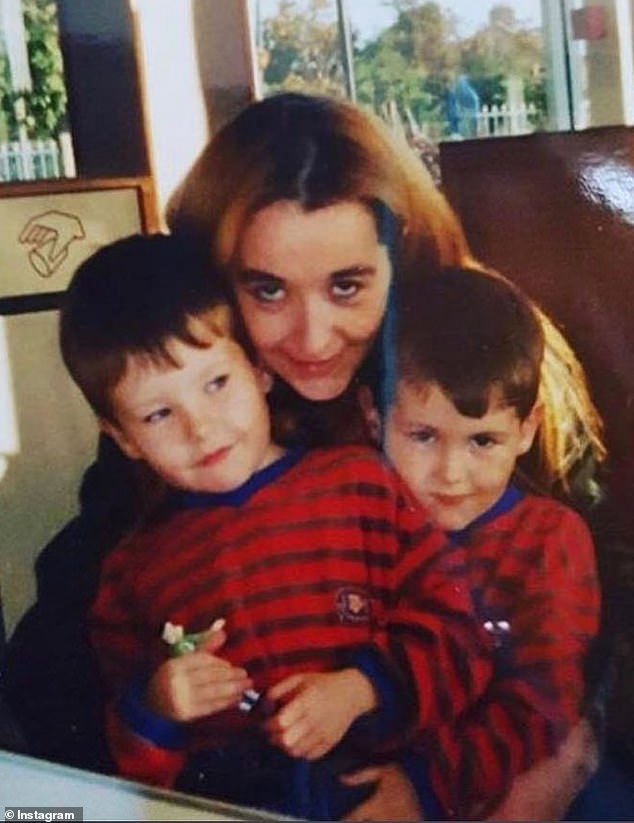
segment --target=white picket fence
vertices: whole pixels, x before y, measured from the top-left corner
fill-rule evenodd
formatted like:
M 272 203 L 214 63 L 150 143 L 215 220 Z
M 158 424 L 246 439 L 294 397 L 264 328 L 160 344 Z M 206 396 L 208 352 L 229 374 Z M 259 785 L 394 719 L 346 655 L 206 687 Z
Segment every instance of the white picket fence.
M 534 122 L 538 113 L 535 105 L 531 104 L 512 107 L 505 105 L 481 106 L 479 113 L 475 115 L 476 125 L 476 137 L 508 136 L 526 134 L 534 131 Z
M 421 137 L 434 143 L 444 139 L 453 140 L 467 138 L 494 137 L 528 134 L 534 131 L 539 112 L 534 104 L 524 104 L 511 107 L 507 105 L 482 105 L 478 112 L 460 117 L 460 132 L 447 135 L 447 121 L 430 121 L 418 122 L 409 107 L 405 107 L 404 112 L 400 112 L 396 102 L 392 100 L 382 105 L 379 114 L 394 128 L 411 138 Z
M 76 173 L 71 143 L 69 134 L 61 134 L 58 141 L 52 139 L 44 140 L 30 140 L 23 138 L 17 141 L 5 142 L 0 142 L 0 182 L 14 181 L 74 177 Z

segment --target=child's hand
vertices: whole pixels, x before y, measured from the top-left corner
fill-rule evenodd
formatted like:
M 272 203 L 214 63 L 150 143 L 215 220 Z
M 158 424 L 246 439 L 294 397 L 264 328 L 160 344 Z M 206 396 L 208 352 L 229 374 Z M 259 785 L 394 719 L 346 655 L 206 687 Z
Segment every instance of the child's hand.
M 399 765 L 394 763 L 385 765 L 367 768 L 341 778 L 342 782 L 349 786 L 356 786 L 372 783 L 376 784 L 373 794 L 345 817 L 345 821 L 421 821 L 423 817 L 415 792 L 408 778 Z
M 252 682 L 244 669 L 236 667 L 214 654 L 226 641 L 226 634 L 220 630 L 212 633 L 207 641 L 197 650 L 165 661 L 155 672 L 148 685 L 146 696 L 148 707 L 153 711 L 167 718 L 182 722 L 195 720 L 237 705 L 244 690 L 252 687 Z
M 300 674 L 287 677 L 268 691 L 267 698 L 272 701 L 285 700 L 284 704 L 266 724 L 270 740 L 291 756 L 314 760 L 324 756 L 341 740 L 354 720 L 359 716 L 375 707 L 376 697 L 370 682 L 356 669 L 347 669 L 337 672 Z

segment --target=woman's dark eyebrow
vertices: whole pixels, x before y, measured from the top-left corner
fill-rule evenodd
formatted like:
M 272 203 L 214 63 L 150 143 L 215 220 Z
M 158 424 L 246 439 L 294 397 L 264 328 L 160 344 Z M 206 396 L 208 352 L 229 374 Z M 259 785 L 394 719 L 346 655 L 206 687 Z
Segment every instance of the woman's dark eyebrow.
M 272 273 L 257 269 L 248 268 L 237 271 L 236 279 L 243 283 L 249 283 L 249 282 L 266 280 L 281 283 L 285 280 L 281 277 Z
M 252 268 L 246 268 L 238 271 L 236 277 L 239 282 L 247 284 L 251 282 L 267 280 L 279 283 L 285 283 L 285 277 L 266 271 Z M 376 267 L 369 265 L 359 264 L 330 272 L 327 276 L 332 279 L 343 279 L 352 277 L 371 278 L 376 274 Z
M 360 264 L 360 265 L 348 267 L 331 272 L 329 276 L 333 279 L 356 277 L 361 277 L 368 278 L 374 276 L 376 273 L 376 267 L 368 265 Z

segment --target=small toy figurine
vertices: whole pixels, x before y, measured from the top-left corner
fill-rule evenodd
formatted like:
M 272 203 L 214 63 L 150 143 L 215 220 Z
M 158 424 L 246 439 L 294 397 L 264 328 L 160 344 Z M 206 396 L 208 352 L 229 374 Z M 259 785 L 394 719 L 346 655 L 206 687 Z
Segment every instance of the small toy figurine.
M 217 618 L 209 628 L 201 632 L 185 634 L 183 626 L 174 624 L 169 621 L 165 623 L 162 634 L 162 638 L 169 647 L 170 656 L 177 657 L 194 651 L 206 642 L 211 634 L 224 628 L 226 621 L 222 618 Z M 254 689 L 247 689 L 242 695 L 238 708 L 247 714 L 252 711 L 259 705 L 262 695 Z
M 177 657 L 189 652 L 194 651 L 206 642 L 208 638 L 213 632 L 221 630 L 224 626 L 226 621 L 221 618 L 215 620 L 207 630 L 197 633 L 185 634 L 183 626 L 174 624 L 169 621 L 165 623 L 162 634 L 162 639 L 167 643 L 170 648 L 170 656 Z

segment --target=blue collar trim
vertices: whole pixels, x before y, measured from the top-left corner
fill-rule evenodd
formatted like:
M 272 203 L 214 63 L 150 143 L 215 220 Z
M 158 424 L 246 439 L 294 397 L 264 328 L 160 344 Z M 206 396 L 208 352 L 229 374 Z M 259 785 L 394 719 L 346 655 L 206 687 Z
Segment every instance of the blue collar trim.
M 297 447 L 289 450 L 276 461 L 255 472 L 246 482 L 237 488 L 226 492 L 213 493 L 173 490 L 168 499 L 168 503 L 171 507 L 180 509 L 195 508 L 209 508 L 217 506 L 228 506 L 239 507 L 261 489 L 280 477 L 293 467 L 307 452 L 303 447 Z
M 510 484 L 505 490 L 497 502 L 462 529 L 454 531 L 448 531 L 447 535 L 453 543 L 459 544 L 464 542 L 471 532 L 511 510 L 517 503 L 525 497 L 524 492 L 514 485 Z

